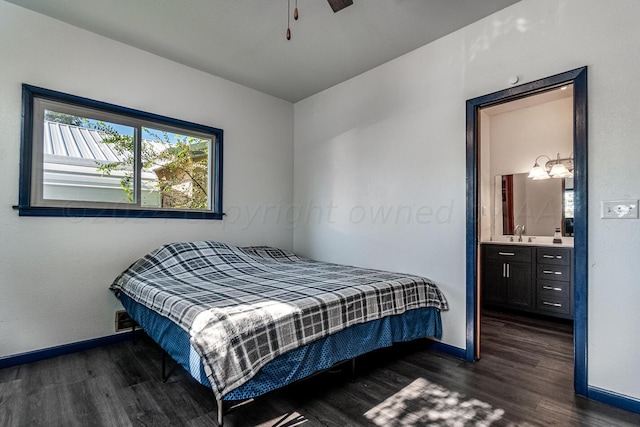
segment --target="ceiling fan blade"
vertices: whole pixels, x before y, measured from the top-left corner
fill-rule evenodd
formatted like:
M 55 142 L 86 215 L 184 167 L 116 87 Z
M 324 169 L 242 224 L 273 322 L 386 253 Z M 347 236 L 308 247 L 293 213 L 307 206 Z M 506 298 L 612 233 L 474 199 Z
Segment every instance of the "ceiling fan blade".
M 335 13 L 343 9 L 348 6 L 352 5 L 354 1 L 350 0 L 328 0 L 328 2 Z

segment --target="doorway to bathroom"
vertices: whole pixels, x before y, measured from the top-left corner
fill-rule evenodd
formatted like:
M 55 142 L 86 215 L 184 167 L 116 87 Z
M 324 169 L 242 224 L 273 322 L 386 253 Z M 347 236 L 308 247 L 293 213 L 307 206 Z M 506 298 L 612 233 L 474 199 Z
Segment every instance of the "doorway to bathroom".
M 467 340 L 467 360 L 481 359 L 481 329 L 483 298 L 492 306 L 537 315 L 547 315 L 552 318 L 573 319 L 573 343 L 574 387 L 576 394 L 587 395 L 587 155 L 587 69 L 584 67 L 473 99 L 467 101 Z M 552 113 L 541 123 L 527 124 L 526 114 L 547 114 L 535 109 L 542 103 L 552 103 L 558 110 Z M 555 126 L 564 114 L 559 112 L 569 105 L 568 124 Z M 487 284 L 491 282 L 493 289 L 483 288 L 483 276 Z

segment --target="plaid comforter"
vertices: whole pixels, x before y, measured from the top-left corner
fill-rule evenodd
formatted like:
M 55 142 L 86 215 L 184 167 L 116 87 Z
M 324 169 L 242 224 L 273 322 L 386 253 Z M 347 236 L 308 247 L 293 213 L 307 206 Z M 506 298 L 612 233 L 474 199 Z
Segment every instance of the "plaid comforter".
M 116 294 L 120 292 L 175 322 L 190 333 L 192 345 L 201 357 L 215 395 L 219 398 L 253 377 L 267 362 L 288 351 L 351 326 L 422 307 L 448 308 L 445 298 L 436 286 L 426 278 L 315 261 L 299 257 L 292 253 L 269 247 L 255 247 L 239 248 L 216 242 L 204 241 L 164 245 L 136 262 L 116 278 L 111 288 Z

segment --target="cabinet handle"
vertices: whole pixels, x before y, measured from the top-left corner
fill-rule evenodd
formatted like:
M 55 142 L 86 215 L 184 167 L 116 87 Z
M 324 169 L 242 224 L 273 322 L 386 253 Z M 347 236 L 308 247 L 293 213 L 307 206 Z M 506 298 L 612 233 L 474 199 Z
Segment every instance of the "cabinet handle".
M 543 300 L 542 304 L 545 305 L 556 307 L 562 307 L 562 304 L 556 303 L 552 303 L 544 301 Z
M 510 266 L 511 265 L 507 264 L 507 278 L 510 278 Z
M 552 259 L 555 257 L 552 255 L 543 254 L 544 255 L 541 257 L 545 258 Z
M 509 278 L 510 276 L 510 267 L 508 263 L 503 263 L 503 277 L 505 278 Z
M 543 270 L 543 273 L 546 274 L 562 275 L 562 272 L 558 271 L 555 272 L 550 270 Z
M 561 291 L 562 291 L 562 288 L 547 286 L 543 286 L 542 288 L 546 290 Z
M 506 256 L 514 256 L 515 254 L 516 253 L 508 252 L 498 252 L 499 255 Z

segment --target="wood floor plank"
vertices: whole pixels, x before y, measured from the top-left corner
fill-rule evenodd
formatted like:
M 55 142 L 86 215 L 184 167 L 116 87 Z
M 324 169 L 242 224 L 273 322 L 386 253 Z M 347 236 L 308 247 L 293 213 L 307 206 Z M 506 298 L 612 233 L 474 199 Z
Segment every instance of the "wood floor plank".
M 0 383 L 0 426 L 20 425 L 24 423 L 21 420 L 21 397 L 24 389 L 22 386 L 22 379 L 15 379 L 10 381 L 6 380 Z
M 224 416 L 226 427 L 365 426 L 393 427 L 450 425 L 471 426 L 479 425 L 504 426 L 640 426 L 640 415 L 581 398 L 573 393 L 573 359 L 572 328 L 570 323 L 514 313 L 485 312 L 482 324 L 482 360 L 471 363 L 431 350 L 426 340 L 420 340 L 377 351 L 358 358 L 356 382 L 350 382 L 348 372 L 322 374 L 251 402 Z M 172 373 L 166 383 L 160 382 L 160 349 L 141 332 L 136 345 L 126 342 L 46 360 L 0 370 L 0 427 L 45 426 L 83 426 L 109 427 L 132 426 L 216 426 L 217 410 L 212 392 L 199 384 L 173 362 L 168 363 Z
M 122 404 L 119 398 L 118 392 L 111 382 L 109 377 L 91 377 L 86 380 L 65 385 L 65 391 L 70 396 L 67 400 L 69 407 L 69 415 L 73 418 L 66 420 L 66 425 L 76 425 L 80 426 L 95 425 L 116 425 L 126 427 L 132 425 L 126 413 L 122 411 Z

